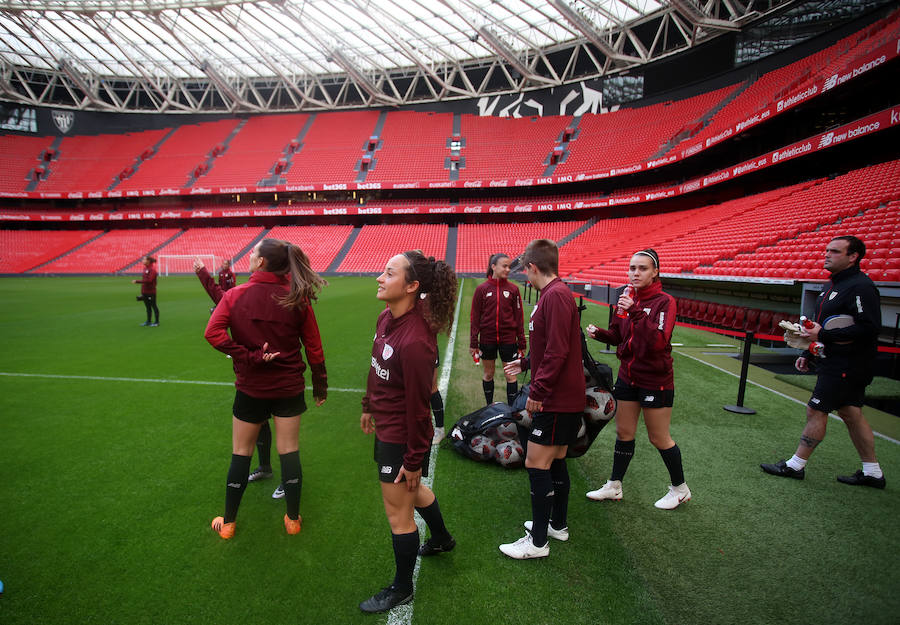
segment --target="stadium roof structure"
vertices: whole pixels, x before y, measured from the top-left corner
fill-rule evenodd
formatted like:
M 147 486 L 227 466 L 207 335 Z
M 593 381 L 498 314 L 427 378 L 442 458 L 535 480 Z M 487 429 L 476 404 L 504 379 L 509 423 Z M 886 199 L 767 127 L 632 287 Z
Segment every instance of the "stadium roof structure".
M 410 104 L 526 91 L 624 72 L 742 27 L 794 2 L 790 0 L 567 0 L 273 0 L 254 2 L 203 0 L 0 0 L 0 99 L 24 104 L 120 112 L 230 112 L 307 111 Z

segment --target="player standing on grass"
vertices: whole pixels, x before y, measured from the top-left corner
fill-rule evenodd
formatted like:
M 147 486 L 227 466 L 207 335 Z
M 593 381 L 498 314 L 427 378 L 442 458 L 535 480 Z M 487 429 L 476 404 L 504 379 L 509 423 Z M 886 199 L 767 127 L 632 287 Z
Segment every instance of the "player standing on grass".
M 867 252 L 864 243 L 855 236 L 838 236 L 826 245 L 824 266 L 831 274 L 831 278 L 817 298 L 813 327 L 801 330 L 801 335 L 824 344 L 824 358 L 815 358 L 817 382 L 807 406 L 807 421 L 797 449 L 791 459 L 773 464 L 760 464 L 762 470 L 772 475 L 801 479 L 805 478 L 805 465 L 816 447 L 825 437 L 828 413 L 835 409 L 844 422 L 862 463 L 862 469 L 849 476 L 838 476 L 836 480 L 846 484 L 885 488 L 886 481 L 875 454 L 873 431 L 862 413 L 866 386 L 873 380 L 878 336 L 881 325 L 880 295 L 872 280 L 860 270 L 860 262 Z M 828 319 L 837 315 L 850 315 L 854 324 L 842 328 L 824 329 Z M 794 365 L 801 372 L 809 371 L 811 363 L 809 357 L 803 354 Z
M 147 319 L 141 326 L 148 326 L 155 327 L 159 326 L 159 310 L 156 302 L 157 292 L 157 271 L 154 266 L 157 261 L 154 257 L 147 255 L 142 258 L 141 262 L 144 266 L 142 277 L 140 280 L 132 280 L 132 284 L 141 284 L 141 295 L 137 297 L 137 301 L 142 301 L 145 303 Z M 155 321 L 151 323 L 151 310 L 155 315 Z
M 480 355 L 483 371 L 482 385 L 487 405 L 493 403 L 495 363 L 498 351 L 503 364 L 525 355 L 524 313 L 521 296 L 518 287 L 509 281 L 510 259 L 506 254 L 498 253 L 490 257 L 487 273 L 487 280 L 477 287 L 472 298 L 470 321 L 470 356 Z M 518 392 L 517 377 L 505 372 L 507 404 L 512 405 Z
M 528 356 L 510 362 L 503 368 L 507 375 L 516 375 L 530 368 L 532 372 L 530 392 L 525 408 L 533 417 L 532 429 L 529 435 L 525 464 L 529 476 L 533 520 L 525 522 L 526 536 L 513 543 L 499 545 L 501 552 L 514 559 L 541 558 L 549 555 L 548 535 L 562 541 L 568 540 L 567 512 L 570 483 L 565 457 L 569 444 L 574 443 L 583 420 L 585 404 L 585 382 L 583 370 L 579 316 L 571 291 L 558 277 L 559 249 L 553 241 L 545 239 L 531 241 L 522 256 L 521 263 L 531 284 L 540 291 L 540 298 L 532 311 L 529 324 L 530 352 Z
M 606 330 L 590 325 L 586 332 L 594 339 L 616 345 L 620 365 L 613 393 L 617 400 L 615 448 L 611 478 L 599 489 L 587 493 L 587 497 L 594 500 L 620 500 L 622 496 L 622 481 L 635 451 L 635 437 L 639 416 L 642 411 L 650 442 L 657 448 L 668 470 L 671 482 L 667 494 L 654 503 L 656 508 L 673 509 L 692 497 L 684 478 L 681 451 L 669 434 L 674 394 L 674 379 L 671 352 L 671 338 L 676 318 L 676 305 L 673 297 L 663 292 L 659 274 L 659 257 L 653 249 L 647 249 L 635 253 L 631 259 L 628 273 L 631 295 L 627 288 L 620 297 L 617 306 L 618 313 L 612 317 L 610 328 Z
M 231 266 L 231 261 L 228 259 L 224 259 L 218 273 L 218 284 L 222 291 L 227 291 L 236 286 L 236 278 Z
M 393 582 L 358 606 L 364 613 L 384 612 L 413 598 L 413 574 L 417 555 L 429 556 L 452 550 L 456 543 L 447 530 L 436 498 L 432 490 L 420 482 L 427 475 L 433 432 L 429 408 L 434 364 L 437 355 L 436 332 L 450 330 L 454 312 L 457 284 L 453 270 L 445 263 L 412 251 L 391 257 L 379 278 L 376 297 L 387 304 L 377 320 L 366 391 L 362 401 L 361 430 L 367 434 L 375 433 L 374 450 L 385 511 L 390 526 L 396 570 Z M 420 548 L 414 510 L 425 520 L 432 535 Z M 427 294 L 428 306 L 422 306 L 422 297 Z
M 230 269 L 230 261 L 223 261 L 223 270 L 227 266 L 232 278 L 223 280 L 223 273 L 220 269 L 218 282 L 214 280 L 199 257 L 194 257 L 193 268 L 198 278 L 215 305 L 219 303 L 226 291 L 235 286 L 234 274 Z M 273 474 L 271 458 L 272 433 L 268 420 L 261 424 L 256 446 L 258 454 L 259 466 L 249 474 L 248 481 L 252 482 L 271 478 Z M 272 498 L 279 499 L 284 497 L 284 486 L 280 484 L 273 493 Z M 214 306 L 209 313 L 215 311 Z
M 309 362 L 316 406 L 324 404 L 327 393 L 327 375 L 318 327 L 311 305 L 325 282 L 310 268 L 307 256 L 298 246 L 277 239 L 265 239 L 255 247 L 250 257 L 250 280 L 224 294 L 208 323 L 205 336 L 213 347 L 231 356 L 236 377 L 236 392 L 233 407 L 233 453 L 228 473 L 224 516 L 213 519 L 212 526 L 224 540 L 233 537 L 238 508 L 248 480 L 252 451 L 262 423 L 273 417 L 286 501 L 285 528 L 288 534 L 298 534 L 302 528 L 299 510 L 302 476 L 298 447 L 300 416 L 306 409 L 303 372 L 307 369 L 300 352 L 301 345 Z

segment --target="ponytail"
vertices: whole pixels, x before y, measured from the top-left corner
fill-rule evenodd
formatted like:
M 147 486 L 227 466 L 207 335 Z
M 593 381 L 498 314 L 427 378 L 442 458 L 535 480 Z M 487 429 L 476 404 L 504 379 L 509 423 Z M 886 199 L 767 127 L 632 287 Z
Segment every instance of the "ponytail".
M 307 304 L 317 300 L 318 292 L 328 283 L 311 268 L 309 259 L 300 247 L 289 242 L 275 239 L 264 239 L 259 247 L 259 256 L 266 260 L 266 270 L 277 275 L 289 274 L 290 286 L 290 292 L 278 300 L 284 307 L 302 310 Z
M 409 264 L 406 274 L 406 279 L 408 283 L 419 281 L 419 287 L 416 293 L 417 300 L 427 294 L 427 305 L 423 313 L 433 332 L 449 332 L 453 319 L 456 304 L 457 282 L 455 273 L 449 265 L 432 257 L 425 257 L 420 251 L 410 251 L 403 253 Z
M 496 253 L 490 257 L 487 269 L 486 276 L 488 278 L 493 278 L 493 266 L 498 263 L 500 259 L 505 258 L 509 258 L 507 254 L 503 253 Z

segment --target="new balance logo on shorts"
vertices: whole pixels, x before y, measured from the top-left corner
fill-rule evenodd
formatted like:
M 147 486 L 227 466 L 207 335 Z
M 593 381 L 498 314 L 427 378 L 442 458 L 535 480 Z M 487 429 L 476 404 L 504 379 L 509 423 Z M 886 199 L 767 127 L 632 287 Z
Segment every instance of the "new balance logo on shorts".
M 653 395 L 648 395 L 644 397 L 644 401 L 647 402 L 652 402 L 655 400 L 655 396 Z
M 812 397 L 810 400 L 811 403 L 818 404 L 820 403 L 820 399 L 816 397 Z
M 393 469 L 393 467 L 389 465 L 386 465 L 381 467 L 381 473 L 384 474 L 388 474 L 392 473 Z
M 535 436 L 539 438 L 542 434 L 542 430 L 536 429 L 531 433 Z

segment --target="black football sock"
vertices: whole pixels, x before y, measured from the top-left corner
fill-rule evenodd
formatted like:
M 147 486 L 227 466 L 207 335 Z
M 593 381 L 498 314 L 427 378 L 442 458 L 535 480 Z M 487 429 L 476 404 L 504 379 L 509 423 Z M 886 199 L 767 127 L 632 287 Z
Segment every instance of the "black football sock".
M 251 457 L 233 454 L 227 477 L 226 497 L 225 506 L 224 523 L 234 523 L 243 493 L 247 485 L 250 467 Z
M 615 481 L 621 481 L 626 473 L 629 464 L 634 454 L 635 448 L 635 440 L 625 441 L 616 438 L 614 449 L 613 467 L 610 480 Z
M 443 545 L 450 541 L 451 537 L 445 525 L 438 503 L 437 498 L 431 504 L 423 508 L 417 507 L 415 509 L 425 521 L 431 534 L 431 538 L 439 545 Z
M 531 490 L 532 514 L 532 528 L 531 533 L 533 544 L 538 547 L 544 547 L 547 542 L 547 530 L 554 498 L 553 481 L 549 470 L 533 468 L 528 468 Z
M 570 487 L 570 480 L 566 461 L 563 457 L 562 459 L 555 459 L 551 465 L 550 472 L 553 483 L 553 488 L 554 492 L 552 510 L 550 518 L 552 519 L 551 525 L 556 529 L 563 529 L 567 527 L 567 512 Z
M 487 405 L 493 403 L 494 384 L 493 380 L 486 381 L 482 380 L 483 391 Z
M 517 380 L 513 382 L 507 382 L 506 388 L 507 402 L 508 405 L 512 406 L 518 393 L 518 385 Z
M 673 486 L 682 485 L 685 481 L 683 470 L 682 459 L 680 450 L 677 444 L 666 450 L 658 450 L 670 474 L 670 481 Z
M 430 398 L 430 403 L 434 418 L 436 427 L 444 427 L 444 406 L 442 397 L 439 391 L 435 391 Z
M 270 425 L 268 419 L 262 423 L 258 434 L 256 444 L 258 455 L 259 466 L 270 471 L 272 467 L 271 462 L 271 456 L 272 434 Z
M 392 534 L 392 540 L 395 559 L 396 571 L 393 586 L 402 592 L 411 592 L 413 589 L 413 575 L 419 547 L 419 538 L 418 531 L 414 531 L 406 534 Z
M 289 518 L 296 520 L 299 516 L 299 509 L 302 486 L 302 469 L 298 451 L 283 454 L 279 454 L 281 469 L 282 488 L 285 494 L 286 511 Z

